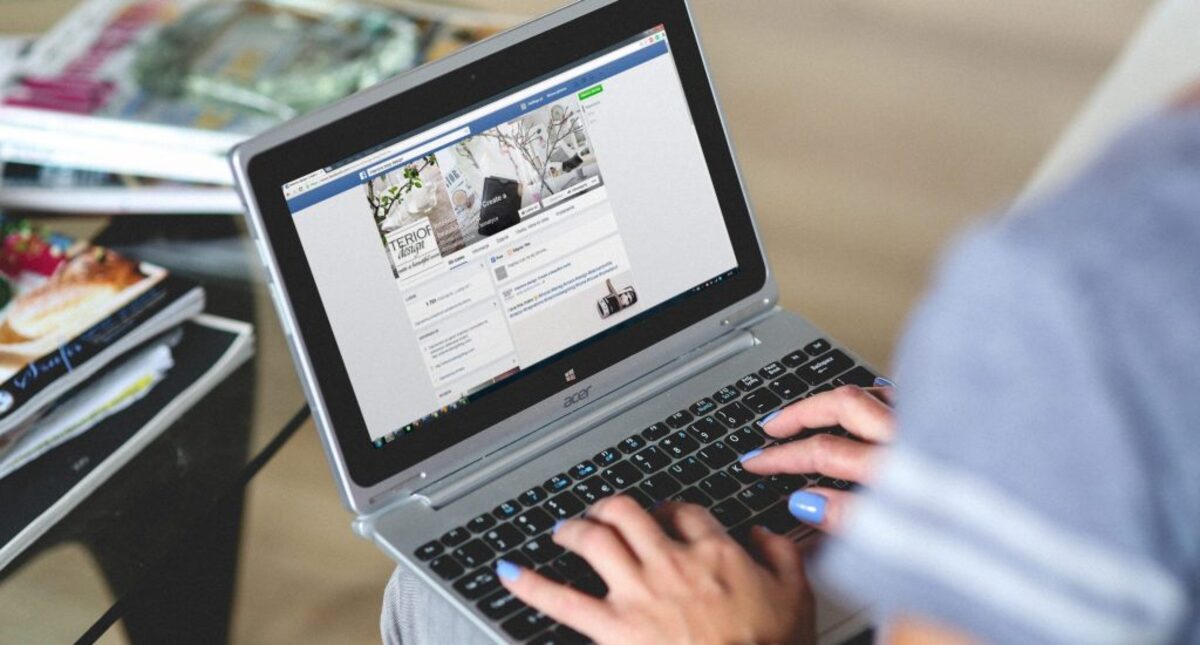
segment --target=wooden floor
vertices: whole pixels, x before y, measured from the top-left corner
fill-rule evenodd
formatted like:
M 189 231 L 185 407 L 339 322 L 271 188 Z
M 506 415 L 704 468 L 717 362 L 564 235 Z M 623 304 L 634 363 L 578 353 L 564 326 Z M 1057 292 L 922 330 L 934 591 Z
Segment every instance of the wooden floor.
M 786 306 L 805 315 L 880 366 L 886 366 L 905 317 L 921 293 L 940 249 L 969 220 L 1002 207 L 1016 192 L 1117 51 L 1150 2 L 1138 0 L 695 0 L 696 14 L 735 145 Z M 251 487 L 233 638 L 239 643 L 343 643 L 376 641 L 380 594 L 391 567 L 385 558 L 349 532 L 349 516 L 338 503 L 313 430 L 307 428 L 281 452 Z M 38 28 L 29 8 L 60 4 L 17 0 L 0 5 L 0 30 Z M 44 608 L 70 601 L 71 587 L 47 589 Z M 554 2 L 492 2 L 509 11 L 550 8 Z M 80 594 L 103 594 L 94 581 L 75 586 Z M 48 641 L 62 637 L 48 626 Z

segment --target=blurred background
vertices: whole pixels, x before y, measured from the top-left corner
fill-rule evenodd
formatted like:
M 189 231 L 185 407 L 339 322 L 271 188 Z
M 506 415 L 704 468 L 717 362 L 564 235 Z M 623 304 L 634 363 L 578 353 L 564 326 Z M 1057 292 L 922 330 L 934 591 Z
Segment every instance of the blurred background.
M 919 298 L 941 249 L 971 220 L 1000 210 L 1015 196 L 1110 63 L 1151 3 L 1147 0 L 752 0 L 694 0 L 698 24 L 735 147 L 787 308 L 798 311 L 885 370 L 906 316 Z M 233 627 L 235 643 L 378 641 L 379 602 L 392 565 L 375 548 L 351 534 L 349 517 L 336 496 L 315 432 L 307 425 L 249 486 Z M 72 641 L 112 599 L 86 553 L 66 545 L 17 572 L 19 598 L 0 590 L 0 642 L 7 625 L 36 623 L 40 642 Z M 66 0 L 0 0 L 0 31 L 17 34 L 41 32 L 74 6 Z M 530 16 L 561 4 L 551 0 L 477 1 L 469 5 Z M 288 356 L 262 356 L 257 369 L 279 374 L 294 388 Z M 258 334 L 264 340 L 279 335 L 272 313 L 264 310 Z M 107 642 L 125 642 L 119 624 L 104 637 Z

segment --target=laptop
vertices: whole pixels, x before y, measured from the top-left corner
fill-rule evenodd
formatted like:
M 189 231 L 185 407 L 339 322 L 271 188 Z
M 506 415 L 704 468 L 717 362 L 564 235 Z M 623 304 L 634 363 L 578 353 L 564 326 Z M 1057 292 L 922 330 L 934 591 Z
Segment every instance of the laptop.
M 551 527 L 605 496 L 625 493 L 649 508 L 660 499 L 677 499 L 704 505 L 740 540 L 755 523 L 802 538 L 812 533 L 786 512 L 786 494 L 815 480 L 804 476 L 759 478 L 741 470 L 737 457 L 768 442 L 757 421 L 790 402 L 847 383 L 872 386 L 876 371 L 802 318 L 782 310 L 685 0 L 583 0 L 281 126 L 235 148 L 232 163 L 276 306 L 339 489 L 358 533 L 417 575 L 497 642 L 571 642 L 579 636 L 510 598 L 495 577 L 494 561 L 501 556 L 598 596 L 607 589 L 587 564 L 550 541 Z M 824 642 L 833 642 L 861 628 L 863 611 L 821 602 L 818 628 Z

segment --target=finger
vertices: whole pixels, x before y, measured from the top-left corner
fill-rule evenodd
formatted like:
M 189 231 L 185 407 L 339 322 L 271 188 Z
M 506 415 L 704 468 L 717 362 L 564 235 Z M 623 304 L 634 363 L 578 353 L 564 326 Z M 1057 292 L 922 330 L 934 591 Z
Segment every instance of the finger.
M 624 541 L 611 526 L 588 519 L 572 519 L 560 523 L 556 528 L 552 539 L 560 545 L 574 552 L 586 560 L 606 582 L 609 587 L 622 586 L 636 579 L 640 570 L 640 565 Z
M 634 500 L 626 495 L 618 495 L 603 500 L 592 506 L 587 515 L 588 519 L 606 524 L 616 530 L 625 543 L 641 562 L 651 562 L 661 558 L 668 548 L 672 547 L 670 538 L 665 534 L 661 525 Z
M 803 562 L 799 546 L 788 537 L 776 534 L 761 526 L 756 526 L 751 532 L 752 544 L 761 561 L 776 577 L 790 587 L 798 585 L 805 580 Z
M 715 534 L 724 534 L 724 530 L 720 523 L 705 509 L 697 505 L 677 502 L 666 502 L 654 514 L 673 535 L 684 542 L 694 542 L 711 536 Z
M 770 435 L 781 438 L 795 435 L 808 428 L 818 428 L 840 425 L 853 434 L 872 441 L 885 442 L 892 440 L 895 433 L 894 415 L 891 408 L 858 386 L 848 385 L 804 399 L 784 408 L 762 428 Z
M 497 563 L 497 575 L 504 587 L 520 600 L 565 625 L 594 638 L 604 633 L 612 618 L 611 610 L 608 604 L 572 588 L 554 582 L 529 569 L 502 560 Z
M 829 533 L 838 534 L 844 528 L 848 509 L 852 507 L 855 497 L 852 492 L 822 487 L 812 487 L 793 492 L 789 498 L 789 511 L 798 519 Z
M 885 387 L 877 386 L 875 387 L 864 388 L 865 391 L 878 399 L 890 407 L 895 407 L 895 391 L 894 387 Z
M 875 459 L 881 449 L 880 447 L 829 434 L 817 434 L 807 439 L 765 448 L 759 453 L 748 453 L 743 458 L 742 465 L 747 471 L 762 475 L 782 473 L 793 474 L 819 473 L 834 478 L 868 484 L 873 475 Z

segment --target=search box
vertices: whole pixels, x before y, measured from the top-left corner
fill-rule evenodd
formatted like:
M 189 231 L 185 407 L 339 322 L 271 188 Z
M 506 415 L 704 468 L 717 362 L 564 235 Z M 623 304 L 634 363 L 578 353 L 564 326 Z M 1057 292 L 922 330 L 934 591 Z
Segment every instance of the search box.
M 416 147 L 412 148 L 381 163 L 367 168 L 367 177 L 373 177 L 401 165 L 407 161 L 443 147 L 469 136 L 470 130 L 467 125 L 443 136 Z

